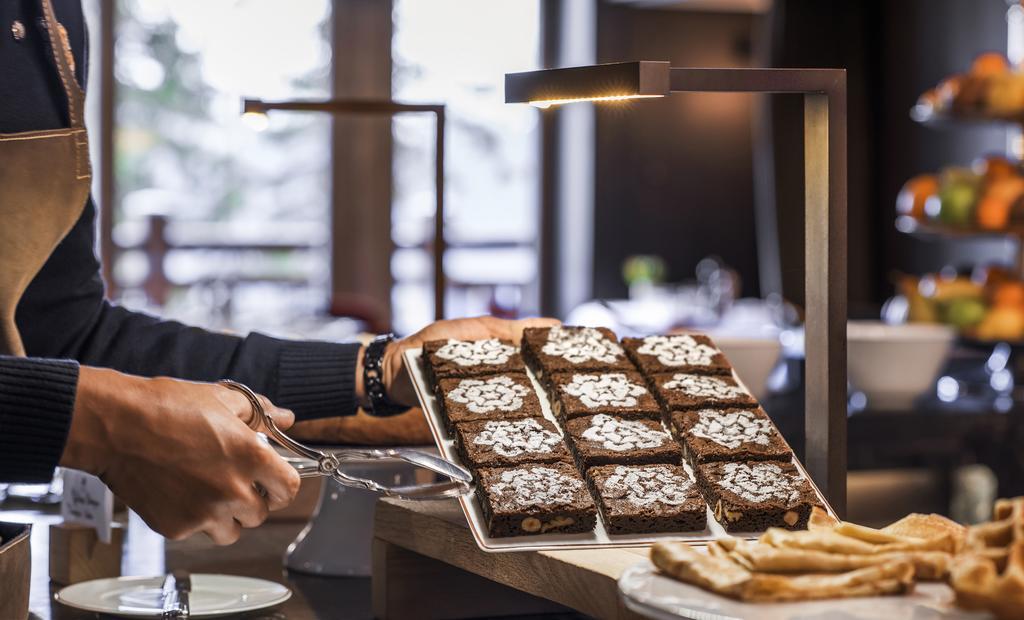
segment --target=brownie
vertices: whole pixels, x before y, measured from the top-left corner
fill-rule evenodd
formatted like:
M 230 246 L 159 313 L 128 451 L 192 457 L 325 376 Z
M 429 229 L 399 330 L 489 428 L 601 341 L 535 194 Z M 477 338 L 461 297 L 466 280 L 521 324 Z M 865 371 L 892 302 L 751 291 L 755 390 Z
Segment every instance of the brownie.
M 652 381 L 656 398 L 667 412 L 710 407 L 732 407 L 751 408 L 757 406 L 757 401 L 730 376 L 711 376 L 682 373 L 654 375 Z
M 508 373 L 499 375 L 475 377 L 443 379 L 439 381 L 440 402 L 444 418 L 449 431 L 454 431 L 455 424 L 472 421 L 491 419 L 511 419 L 543 416 L 540 401 L 529 378 L 524 373 Z
M 713 461 L 768 460 L 790 461 L 792 452 L 764 410 L 759 407 L 754 409 L 716 408 L 672 412 L 669 425 L 670 431 L 682 443 L 686 457 L 692 465 Z
M 474 471 L 487 467 L 505 467 L 533 463 L 572 462 L 561 433 L 550 421 L 540 418 L 524 418 L 509 420 L 490 420 L 458 424 L 456 440 L 460 456 L 464 464 Z
M 548 533 L 575 533 L 592 531 L 596 524 L 596 509 L 584 481 L 572 465 L 564 463 L 531 464 L 508 468 L 487 468 L 480 470 L 477 491 L 490 537 L 503 537 Z
M 724 355 L 707 336 L 698 334 L 678 334 L 662 336 L 650 336 L 643 338 L 625 338 L 621 343 L 628 356 L 639 369 L 648 375 L 680 372 L 696 374 L 727 375 L 731 374 L 731 367 Z
M 805 529 L 813 506 L 819 502 L 810 484 L 792 463 L 765 461 L 738 461 L 734 462 L 714 462 L 701 465 L 696 468 L 697 484 L 715 517 L 728 532 L 761 532 L 773 526 L 792 530 Z
M 587 415 L 606 413 L 627 417 L 643 417 L 660 420 L 661 409 L 649 390 L 643 377 L 636 371 L 592 372 L 555 373 L 549 377 L 549 396 L 552 402 L 552 410 L 561 421 Z
M 422 353 L 428 378 L 435 387 L 441 378 L 468 377 L 513 372 L 525 372 L 525 368 L 519 351 L 511 341 L 493 338 L 482 340 L 457 340 L 453 339 L 429 341 L 424 344 Z
M 609 534 L 624 534 L 701 531 L 706 528 L 707 508 L 693 480 L 680 465 L 605 465 L 591 468 L 587 474 L 588 484 Z
M 538 377 L 546 377 L 552 373 L 571 371 L 606 370 L 629 370 L 633 369 L 614 333 L 605 328 L 555 326 L 548 328 L 526 328 L 523 335 L 522 350 L 524 359 Z
M 620 464 L 681 463 L 682 457 L 681 449 L 662 425 L 661 421 L 641 418 L 629 419 L 606 414 L 599 414 L 569 419 L 564 425 L 578 468 L 584 472 L 595 465 Z

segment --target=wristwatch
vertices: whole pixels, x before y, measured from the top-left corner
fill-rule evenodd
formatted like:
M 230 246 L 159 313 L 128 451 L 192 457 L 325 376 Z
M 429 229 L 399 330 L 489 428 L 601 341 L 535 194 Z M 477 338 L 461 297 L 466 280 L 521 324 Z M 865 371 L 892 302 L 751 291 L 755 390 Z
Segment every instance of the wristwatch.
M 382 365 L 383 356 L 388 344 L 396 338 L 393 334 L 383 334 L 375 337 L 365 349 L 363 374 L 364 388 L 369 406 L 367 412 L 375 417 L 384 417 L 396 415 L 407 411 L 409 407 L 392 402 L 387 396 L 384 381 Z

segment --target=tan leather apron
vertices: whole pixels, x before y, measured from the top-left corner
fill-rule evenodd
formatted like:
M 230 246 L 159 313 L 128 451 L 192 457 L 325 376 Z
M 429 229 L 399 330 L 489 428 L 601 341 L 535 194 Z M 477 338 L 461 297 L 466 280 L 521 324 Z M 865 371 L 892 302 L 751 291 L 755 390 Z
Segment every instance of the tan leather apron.
M 15 322 L 16 307 L 24 292 L 56 247 L 80 217 L 89 194 L 91 175 L 87 136 L 84 124 L 84 94 L 74 75 L 72 54 L 66 33 L 56 20 L 51 0 L 40 0 L 52 54 L 67 101 L 70 123 L 68 128 L 0 135 L 0 354 L 24 356 L 25 352 Z

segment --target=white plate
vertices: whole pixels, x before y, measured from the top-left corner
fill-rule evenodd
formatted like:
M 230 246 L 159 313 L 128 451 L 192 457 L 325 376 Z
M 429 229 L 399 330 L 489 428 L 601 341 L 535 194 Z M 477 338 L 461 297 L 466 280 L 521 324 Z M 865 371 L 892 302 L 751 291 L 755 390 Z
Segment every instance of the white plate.
M 161 589 L 165 576 L 153 577 L 126 577 L 92 580 L 65 587 L 54 595 L 56 601 L 69 607 L 85 611 L 124 617 L 152 618 L 161 616 Z M 209 618 L 259 610 L 274 606 L 287 601 L 291 595 L 291 590 L 281 584 L 256 578 L 211 574 L 192 574 L 191 578 L 192 590 L 190 596 L 191 618 Z
M 475 541 L 482 550 L 492 552 L 629 547 L 640 547 L 663 541 L 683 541 L 700 545 L 728 535 L 723 528 L 714 518 L 709 508 L 707 515 L 708 528 L 700 532 L 651 534 L 608 535 L 599 512 L 597 527 L 589 533 L 565 534 L 555 533 L 517 537 L 496 538 L 488 536 L 488 529 L 479 502 L 473 494 L 458 498 Z M 406 349 L 404 353 L 406 367 L 409 371 L 429 427 L 442 456 L 455 463 L 461 462 L 453 440 L 448 435 L 438 403 L 424 371 L 421 349 Z M 527 373 L 540 399 L 543 415 L 557 427 L 562 427 L 551 411 L 546 392 L 528 368 Z M 807 479 L 828 513 L 834 516 L 834 512 L 808 475 L 802 464 L 794 458 L 794 464 Z M 754 539 L 761 533 L 744 534 L 735 532 L 732 537 Z M 693 479 L 693 472 L 685 461 L 682 466 Z M 738 377 L 733 377 L 742 385 Z
M 681 618 L 697 620 L 875 620 L 883 618 L 887 620 L 991 620 L 992 616 L 985 612 L 970 612 L 958 609 L 953 604 L 954 593 L 947 585 L 939 583 L 919 583 L 911 595 L 838 599 L 792 603 L 753 604 L 736 601 L 675 580 L 660 574 L 649 561 L 627 568 L 619 580 L 619 590 L 625 604 L 632 612 L 659 620 L 677 620 Z

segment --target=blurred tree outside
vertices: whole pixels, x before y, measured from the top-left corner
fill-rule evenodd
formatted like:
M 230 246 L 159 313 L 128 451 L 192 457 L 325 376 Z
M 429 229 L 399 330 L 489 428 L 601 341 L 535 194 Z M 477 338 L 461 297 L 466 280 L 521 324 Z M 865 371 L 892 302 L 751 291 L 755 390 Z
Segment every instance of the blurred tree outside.
M 309 311 L 326 303 L 327 230 L 329 191 L 329 117 L 313 114 L 276 114 L 263 120 L 267 127 L 254 127 L 240 116 L 241 99 L 246 96 L 268 99 L 328 96 L 330 75 L 329 0 L 293 0 L 282 20 L 282 5 L 264 0 L 218 3 L 195 0 L 118 0 L 115 60 L 116 94 L 115 167 L 117 190 L 114 224 L 115 242 L 126 248 L 137 248 L 146 238 L 150 216 L 166 216 L 171 245 L 204 246 L 170 251 L 163 266 L 174 289 L 164 312 L 207 312 L 212 316 L 186 316 L 192 320 L 217 322 L 209 289 L 229 283 L 237 312 L 286 300 L 297 308 L 272 308 L 275 313 Z M 129 304 L 151 305 L 140 290 L 151 269 L 142 249 L 123 251 L 115 264 L 115 274 Z M 273 246 L 278 243 L 288 249 L 252 251 L 244 246 Z M 225 249 L 208 247 L 221 242 Z

